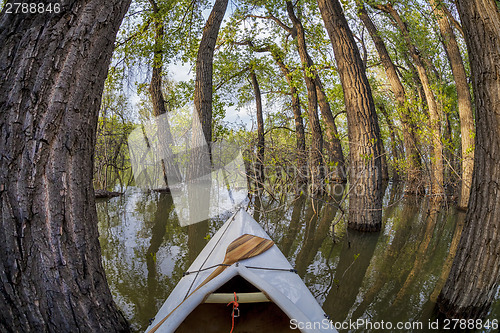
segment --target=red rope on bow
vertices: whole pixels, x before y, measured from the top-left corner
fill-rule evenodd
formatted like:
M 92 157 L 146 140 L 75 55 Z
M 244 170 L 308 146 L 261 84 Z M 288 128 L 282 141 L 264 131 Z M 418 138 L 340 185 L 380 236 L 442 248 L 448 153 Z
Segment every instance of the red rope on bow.
M 238 310 L 238 315 L 235 317 L 239 317 L 239 311 L 238 307 L 239 305 L 237 301 L 237 296 L 235 291 L 234 294 L 234 301 L 232 301 L 226 305 L 228 306 L 232 304 L 233 305 L 232 316 L 231 314 L 232 320 L 232 327 L 230 333 L 232 333 L 234 329 L 234 325 L 235 311 Z

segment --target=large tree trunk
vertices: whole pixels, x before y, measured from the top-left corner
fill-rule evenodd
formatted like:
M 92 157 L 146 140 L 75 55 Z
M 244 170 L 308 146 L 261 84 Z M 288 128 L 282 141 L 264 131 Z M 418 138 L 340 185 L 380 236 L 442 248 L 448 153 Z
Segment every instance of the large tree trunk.
M 99 106 L 116 34 L 131 1 L 68 0 L 60 2 L 62 12 L 39 14 L 1 14 L 0 19 L 0 161 L 0 206 L 1 214 L 0 253 L 0 332 L 111 332 L 129 330 L 126 321 L 113 302 L 102 265 L 98 238 L 97 219 L 92 182 L 94 146 Z
M 406 184 L 405 193 L 412 195 L 423 193 L 423 189 L 420 185 L 422 172 L 421 169 L 421 158 L 417 148 L 417 137 L 415 125 L 411 119 L 410 115 L 410 111 L 407 105 L 405 95 L 405 90 L 397 73 L 396 68 L 391 59 L 384 42 L 379 33 L 377 28 L 369 16 L 364 6 L 362 1 L 358 0 L 358 15 L 367 29 L 374 43 L 379 56 L 396 99 L 398 110 L 402 125 L 403 139 L 406 155 Z
M 194 100 L 195 110 L 201 123 L 202 129 L 205 139 L 210 151 L 210 144 L 212 140 L 212 98 L 213 66 L 213 57 L 217 38 L 222 21 L 228 4 L 228 0 L 216 0 L 208 19 L 204 27 L 203 34 L 200 43 L 196 63 L 195 95 Z
M 323 192 L 324 167 L 322 154 L 323 150 L 323 137 L 318 112 L 318 98 L 314 79 L 311 75 L 307 73 L 307 69 L 313 65 L 308 62 L 307 46 L 306 46 L 304 29 L 300 21 L 295 15 L 292 2 L 287 1 L 286 4 L 288 14 L 294 26 L 293 34 L 297 41 L 298 50 L 301 61 L 304 67 L 304 79 L 306 84 L 308 99 L 308 115 L 310 127 L 312 135 L 310 150 L 309 164 L 311 180 L 311 194 L 315 195 Z
M 415 66 L 422 85 L 429 112 L 429 124 L 432 146 L 431 173 L 431 189 L 430 194 L 434 196 L 444 196 L 444 172 L 443 149 L 443 144 L 441 140 L 441 119 L 434 94 L 431 88 L 431 84 L 427 70 L 424 65 L 424 61 L 420 55 L 420 53 L 412 41 L 406 25 L 395 8 L 390 4 L 385 5 L 375 5 L 375 7 L 389 14 L 395 21 L 404 38 L 411 57 Z
M 486 315 L 500 283 L 500 207 L 500 186 L 498 180 L 500 172 L 500 78 L 499 74 L 500 62 L 499 54 L 500 46 L 500 12 L 494 0 L 459 0 L 458 7 L 465 34 L 470 60 L 476 111 L 477 133 L 472 188 L 464 229 L 448 279 L 438 299 L 439 309 L 449 317 L 478 318 Z
M 334 50 L 344 94 L 348 123 L 348 131 L 350 146 L 350 164 L 349 181 L 351 189 L 349 195 L 349 227 L 360 230 L 373 231 L 380 230 L 382 221 L 382 149 L 379 125 L 371 90 L 360 55 L 351 31 L 344 16 L 340 3 L 336 0 L 318 0 L 319 7 Z
M 256 103 L 257 133 L 258 138 L 257 143 L 257 159 L 255 169 L 257 183 L 257 187 L 260 194 L 264 186 L 264 182 L 265 178 L 264 173 L 264 157 L 265 147 L 264 128 L 263 113 L 262 106 L 261 93 L 257 78 L 255 72 L 251 69 L 250 75 L 255 97 Z
M 440 0 L 429 0 L 434 7 L 436 16 L 438 22 L 444 45 L 452 70 L 456 85 L 461 132 L 462 154 L 462 175 L 461 194 L 458 206 L 463 209 L 467 208 L 471 187 L 474 158 L 474 137 L 475 135 L 473 109 L 469 87 L 463 61 L 454 32 L 448 19 L 446 5 Z

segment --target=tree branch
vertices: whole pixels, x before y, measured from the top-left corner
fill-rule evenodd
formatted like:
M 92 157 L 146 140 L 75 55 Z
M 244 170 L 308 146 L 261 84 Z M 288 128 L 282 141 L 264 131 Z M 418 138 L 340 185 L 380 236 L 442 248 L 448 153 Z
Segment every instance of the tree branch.
M 250 18 L 255 18 L 266 19 L 271 20 L 278 24 L 279 26 L 285 30 L 290 33 L 293 33 L 293 29 L 289 27 L 285 24 L 279 19 L 272 15 L 265 16 L 253 15 L 248 15 L 245 17 Z
M 242 69 L 229 77 L 225 80 L 223 80 L 215 87 L 215 91 L 217 91 L 225 84 L 235 78 L 241 75 L 250 69 L 248 68 L 250 67 L 246 67 Z
M 116 49 L 127 43 L 131 40 L 145 32 L 148 29 L 151 22 L 151 18 L 148 18 L 143 27 L 135 32 L 135 33 L 131 35 L 127 38 L 124 40 L 120 42 L 116 42 L 114 48 Z

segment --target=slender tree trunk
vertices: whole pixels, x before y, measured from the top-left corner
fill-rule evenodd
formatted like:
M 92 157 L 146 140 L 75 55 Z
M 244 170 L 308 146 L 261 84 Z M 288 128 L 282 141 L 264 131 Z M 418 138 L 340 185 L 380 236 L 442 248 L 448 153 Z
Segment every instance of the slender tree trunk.
M 262 106 L 261 93 L 260 89 L 255 72 L 251 69 L 250 75 L 255 97 L 256 103 L 257 133 L 258 131 L 257 150 L 257 158 L 255 170 L 256 174 L 256 178 L 258 183 L 257 186 L 260 192 L 263 188 L 265 178 L 264 171 L 264 157 L 265 147 L 264 128 L 263 113 Z
M 434 9 L 442 37 L 444 46 L 451 66 L 456 85 L 458 100 L 458 106 L 461 130 L 462 158 L 462 175 L 461 194 L 458 206 L 463 209 L 467 208 L 470 193 L 474 160 L 474 138 L 475 134 L 473 109 L 470 91 L 464 66 L 463 61 L 454 32 L 448 19 L 447 13 L 449 13 L 444 3 L 440 0 L 429 0 Z
M 307 72 L 304 68 L 304 79 L 306 84 L 308 97 L 308 110 L 309 122 L 312 135 L 309 164 L 311 179 L 311 193 L 314 195 L 323 192 L 324 167 L 322 154 L 323 148 L 323 137 L 318 114 L 318 99 L 315 81 Z M 308 61 L 307 48 L 305 40 L 305 35 L 303 27 L 300 21 L 295 15 L 292 2 L 287 1 L 286 4 L 288 14 L 293 24 L 294 28 L 292 33 L 297 40 L 298 50 L 303 66 L 308 68 L 312 65 Z
M 334 118 L 320 78 L 317 73 L 314 74 L 319 107 L 324 121 L 326 125 L 326 129 L 327 145 L 331 162 L 335 163 L 335 168 L 331 177 L 329 177 L 333 182 L 344 183 L 347 181 L 347 176 L 345 168 L 345 161 L 342 148 Z
M 187 172 L 189 209 L 190 223 L 196 223 L 207 219 L 210 211 L 211 165 L 212 160 L 211 155 L 212 127 L 213 61 L 214 50 L 221 23 L 226 11 L 228 0 L 216 0 L 211 12 L 205 24 L 197 55 L 194 101 L 195 110 L 193 116 L 191 143 L 191 151 L 189 164 Z
M 306 153 L 305 132 L 301 109 L 299 93 L 292 80 L 290 71 L 281 60 L 275 57 L 275 59 L 286 78 L 290 89 L 292 109 L 294 116 L 296 135 L 297 159 L 297 188 L 300 190 L 307 182 L 307 162 Z
M 291 32 L 296 34 L 300 58 L 303 65 L 306 69 L 305 74 L 306 80 L 310 80 L 314 81 L 310 85 L 311 89 L 315 87 L 317 101 L 323 120 L 326 125 L 326 129 L 325 134 L 327 139 L 326 144 L 330 159 L 335 165 L 333 173 L 329 178 L 333 181 L 342 183 L 346 181 L 345 162 L 341 144 L 333 115 L 320 78 L 314 67 L 314 62 L 308 53 L 307 48 L 304 29 L 300 20 L 295 14 L 293 3 L 287 0 L 286 4 L 288 14 L 293 24 L 294 28 Z
M 401 161 L 403 157 L 403 153 L 400 148 L 400 140 L 395 126 L 384 105 L 380 104 L 382 105 L 378 105 L 378 108 L 384 117 L 386 121 L 387 125 L 389 129 L 389 133 L 391 141 L 391 148 L 394 160 L 396 161 L 395 165 L 397 165 L 393 167 L 392 179 L 399 181 L 400 179 L 400 171 L 397 166 Z
M 366 11 L 362 1 L 358 0 L 358 15 L 367 29 L 374 43 L 379 56 L 396 99 L 398 110 L 402 125 L 403 139 L 406 155 L 406 184 L 405 193 L 413 195 L 422 194 L 423 189 L 420 185 L 422 173 L 421 168 L 421 158 L 417 148 L 417 137 L 415 125 L 411 120 L 409 107 L 405 97 L 405 90 L 397 73 L 396 67 L 392 61 L 383 40 L 380 36 L 378 30 Z
M 213 58 L 215 46 L 221 23 L 226 11 L 228 0 L 216 0 L 208 19 L 204 27 L 203 34 L 200 43 L 196 63 L 195 95 L 194 100 L 195 110 L 201 123 L 202 128 L 206 143 L 209 145 L 209 152 L 212 139 L 212 98 L 213 66 Z
M 480 318 L 486 315 L 500 283 L 500 203 L 500 186 L 497 178 L 500 173 L 500 77 L 499 73 L 500 63 L 499 53 L 500 47 L 500 12 L 494 0 L 458 0 L 458 7 L 465 34 L 470 60 L 476 111 L 477 132 L 475 146 L 476 146 L 471 194 L 464 228 L 449 277 L 438 299 L 439 309 L 449 317 L 470 318 Z
M 445 124 L 444 122 L 443 137 L 444 141 L 443 148 L 444 149 L 443 153 L 445 169 L 444 172 L 444 179 L 446 179 L 448 184 L 452 183 L 452 177 L 454 176 L 453 172 L 454 158 L 454 151 L 452 134 L 451 115 L 449 112 L 444 112 L 444 110 L 439 110 L 443 113 Z
M 382 220 L 382 161 L 381 157 L 382 149 L 379 125 L 371 90 L 355 40 L 344 16 L 340 3 L 336 0 L 318 0 L 319 7 L 328 33 L 332 43 L 343 89 L 348 121 L 348 131 L 350 146 L 350 164 L 349 181 L 351 189 L 349 195 L 349 227 L 360 230 L 371 231 L 380 231 Z
M 155 0 L 150 0 L 153 10 L 154 16 L 154 24 L 155 36 L 153 50 L 153 61 L 152 76 L 149 89 L 151 95 L 151 99 L 153 107 L 153 115 L 156 119 L 157 125 L 157 130 L 159 138 L 159 143 L 161 159 L 161 165 L 163 170 L 164 182 L 168 189 L 170 179 L 170 185 L 181 181 L 181 177 L 179 169 L 171 157 L 173 154 L 170 147 L 173 142 L 173 138 L 171 132 L 168 120 L 164 115 L 167 113 L 162 89 L 163 55 L 164 31 L 164 27 L 159 14 L 159 9 Z
M 441 119 L 434 94 L 432 92 L 430 79 L 419 51 L 413 43 L 406 25 L 395 8 L 390 4 L 386 5 L 376 5 L 375 7 L 389 14 L 395 21 L 404 38 L 411 57 L 415 66 L 423 88 L 429 112 L 429 126 L 431 133 L 432 151 L 431 174 L 431 195 L 436 196 L 444 196 L 444 173 L 443 150 L 443 145 L 441 139 Z
M 153 49 L 152 76 L 149 89 L 150 90 L 153 107 L 153 115 L 157 117 L 166 113 L 165 103 L 162 88 L 163 53 L 164 31 L 163 23 L 159 17 L 158 8 L 156 1 L 150 0 L 153 9 L 154 17 L 154 29 L 155 35 Z
M 0 126 L 0 215 L 0 332 L 104 332 L 128 331 L 128 324 L 113 302 L 101 262 L 101 252 L 98 239 L 97 218 L 92 180 L 95 137 L 101 97 L 117 31 L 131 1 L 61 0 L 61 13 L 29 14 L 8 14 L 4 11 L 0 17 Z
M 296 161 L 297 165 L 296 180 L 298 194 L 307 183 L 307 158 L 306 151 L 305 132 L 301 109 L 299 93 L 292 79 L 292 73 L 283 61 L 283 56 L 280 50 L 274 45 L 270 45 L 260 48 L 255 48 L 252 42 L 249 41 L 245 43 L 250 46 L 255 52 L 270 52 L 273 58 L 279 67 L 286 79 L 289 86 L 291 98 L 291 105 L 294 116 L 296 136 L 296 144 L 297 150 Z
M 382 140 L 381 145 L 381 161 L 382 169 L 381 173 L 382 179 L 385 183 L 386 182 L 389 180 L 389 170 L 387 158 L 387 153 L 384 145 Z

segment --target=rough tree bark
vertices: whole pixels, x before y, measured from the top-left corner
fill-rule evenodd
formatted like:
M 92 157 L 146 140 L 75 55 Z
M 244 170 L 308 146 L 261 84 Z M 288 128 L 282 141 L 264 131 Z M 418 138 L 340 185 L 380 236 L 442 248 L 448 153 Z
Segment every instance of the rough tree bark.
M 113 0 L 108 1 L 92 0 L 82 1 L 60 0 L 60 13 L 30 14 L 7 14 L 3 12 L 0 16 L 0 140 L 0 224 L 0 332 L 105 332 L 128 331 L 128 324 L 113 302 L 102 265 L 98 238 L 97 219 L 92 183 L 93 171 L 93 157 L 99 105 L 117 31 L 131 1 Z
M 475 134 L 473 109 L 469 87 L 463 61 L 454 32 L 448 19 L 446 5 L 440 0 L 428 0 L 434 8 L 435 13 L 443 40 L 444 47 L 447 54 L 455 81 L 458 99 L 458 106 L 461 132 L 462 154 L 462 174 L 461 195 L 458 205 L 462 210 L 467 208 L 471 187 L 473 166 L 474 162 L 474 138 Z
M 162 87 L 163 54 L 164 28 L 163 23 L 161 20 L 158 6 L 155 0 L 150 0 L 153 11 L 154 29 L 155 35 L 153 49 L 152 75 L 149 89 L 150 91 L 153 108 L 153 115 L 156 117 L 166 113 L 165 101 L 163 96 Z
M 407 105 L 404 87 L 399 77 L 395 66 L 391 59 L 384 42 L 379 33 L 375 25 L 369 16 L 362 1 L 358 0 L 358 15 L 367 29 L 375 45 L 378 54 L 396 99 L 399 115 L 402 124 L 403 140 L 405 149 L 406 165 L 406 181 L 405 194 L 418 195 L 423 194 L 424 190 L 422 186 L 420 186 L 422 173 L 421 158 L 417 148 L 417 138 L 416 129 L 410 117 L 410 111 Z
M 444 196 L 444 172 L 443 149 L 443 144 L 441 140 L 441 119 L 434 94 L 431 88 L 431 84 L 427 70 L 424 65 L 424 61 L 420 55 L 421 54 L 411 39 L 407 26 L 400 16 L 396 9 L 390 3 L 385 5 L 374 5 L 374 7 L 383 11 L 390 15 L 401 32 L 405 41 L 421 82 L 428 108 L 429 114 L 429 126 L 431 134 L 432 146 L 431 175 L 431 187 L 430 194 L 433 196 Z
M 382 149 L 380 131 L 371 90 L 361 58 L 359 51 L 340 4 L 338 0 L 318 0 L 318 4 L 328 33 L 332 43 L 343 89 L 348 121 L 348 130 L 350 150 L 350 164 L 349 181 L 351 189 L 349 193 L 349 227 L 355 229 L 366 231 L 379 231 L 382 223 L 382 198 L 383 194 L 382 177 Z
M 470 318 L 480 318 L 486 315 L 500 284 L 500 198 L 500 186 L 498 181 L 500 172 L 500 13 L 495 0 L 458 0 L 458 7 L 467 43 L 471 67 L 473 88 L 476 108 L 476 123 L 477 129 L 472 187 L 465 224 L 449 277 L 438 299 L 439 309 L 449 317 Z
M 258 140 L 257 141 L 257 159 L 255 169 L 257 182 L 257 187 L 260 193 L 264 186 L 265 175 L 264 174 L 264 159 L 265 147 L 264 128 L 263 113 L 262 106 L 261 93 L 258 81 L 254 70 L 250 70 L 250 76 L 254 92 L 256 104 L 257 131 Z

